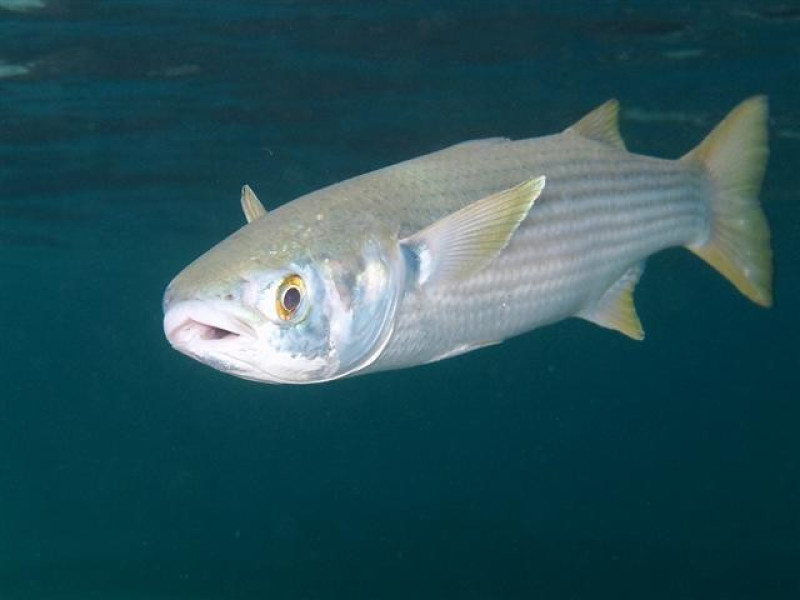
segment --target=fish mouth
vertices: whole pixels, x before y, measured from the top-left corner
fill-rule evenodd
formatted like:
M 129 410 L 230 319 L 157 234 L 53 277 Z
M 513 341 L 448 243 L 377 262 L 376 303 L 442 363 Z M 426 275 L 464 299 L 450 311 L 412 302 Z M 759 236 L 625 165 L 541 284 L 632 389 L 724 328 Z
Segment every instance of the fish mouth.
M 257 333 L 254 327 L 248 323 L 248 315 L 240 314 L 229 303 L 196 301 L 184 301 L 170 307 L 166 310 L 163 323 L 165 335 L 172 346 L 188 354 L 197 355 L 200 348 L 232 341 L 242 337 L 257 338 Z

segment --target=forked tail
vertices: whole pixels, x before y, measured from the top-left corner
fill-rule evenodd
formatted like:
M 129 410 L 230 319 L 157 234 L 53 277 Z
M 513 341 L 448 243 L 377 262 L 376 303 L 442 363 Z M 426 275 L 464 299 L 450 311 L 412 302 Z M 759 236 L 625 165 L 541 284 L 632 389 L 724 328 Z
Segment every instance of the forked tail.
M 700 164 L 712 180 L 713 190 L 710 201 L 711 221 L 710 235 L 704 243 L 689 246 L 690 250 L 703 259 L 723 275 L 743 294 L 754 302 L 763 306 L 772 306 L 772 256 L 769 226 L 758 199 L 768 156 L 768 143 L 767 128 L 768 108 L 766 96 L 756 96 L 742 102 L 695 148 L 683 157 L 682 161 Z

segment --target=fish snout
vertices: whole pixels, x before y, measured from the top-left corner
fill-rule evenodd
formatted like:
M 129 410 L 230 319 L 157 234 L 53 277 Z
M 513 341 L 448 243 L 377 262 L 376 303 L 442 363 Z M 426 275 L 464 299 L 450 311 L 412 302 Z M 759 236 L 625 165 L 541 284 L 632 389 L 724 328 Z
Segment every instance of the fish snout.
M 253 316 L 243 309 L 238 309 L 223 301 L 208 301 L 192 300 L 173 303 L 165 296 L 165 311 L 163 324 L 165 335 L 172 346 L 181 351 L 188 351 L 192 354 L 198 354 L 201 347 L 221 342 L 230 341 L 242 337 L 257 338 L 257 331 L 252 324 Z

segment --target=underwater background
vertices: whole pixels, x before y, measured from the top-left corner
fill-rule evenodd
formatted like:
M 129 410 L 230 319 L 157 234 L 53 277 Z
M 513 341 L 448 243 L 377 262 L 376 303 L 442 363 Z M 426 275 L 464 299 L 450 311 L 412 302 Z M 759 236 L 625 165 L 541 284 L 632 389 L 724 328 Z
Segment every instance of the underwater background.
M 233 599 L 800 598 L 800 266 L 800 197 L 800 4 L 752 0 L 658 2 L 465 2 L 0 0 L 0 599 Z M 243 224 L 238 190 L 248 182 L 269 208 L 322 186 L 468 139 L 501 135 L 518 138 L 558 132 L 611 96 L 622 102 L 622 133 L 632 151 L 670 158 L 688 152 L 736 103 L 757 92 L 770 95 L 772 155 L 761 199 L 772 226 L 776 268 L 775 307 L 765 311 L 750 303 L 701 261 L 680 248 L 652 257 L 635 297 L 648 339 L 641 343 L 575 319 L 442 363 L 315 386 L 266 386 L 222 375 L 171 350 L 161 330 L 161 296 L 168 281 L 189 261 Z

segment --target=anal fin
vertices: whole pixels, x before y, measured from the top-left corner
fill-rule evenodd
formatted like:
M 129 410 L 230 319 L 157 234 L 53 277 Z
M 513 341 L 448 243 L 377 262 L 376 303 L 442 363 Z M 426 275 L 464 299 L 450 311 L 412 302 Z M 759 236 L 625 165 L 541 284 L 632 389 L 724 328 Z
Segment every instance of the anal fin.
M 644 331 L 635 309 L 633 294 L 636 285 L 644 269 L 644 263 L 639 263 L 627 270 L 600 298 L 596 304 L 580 312 L 577 316 L 600 326 L 618 331 L 635 340 L 644 340 Z

